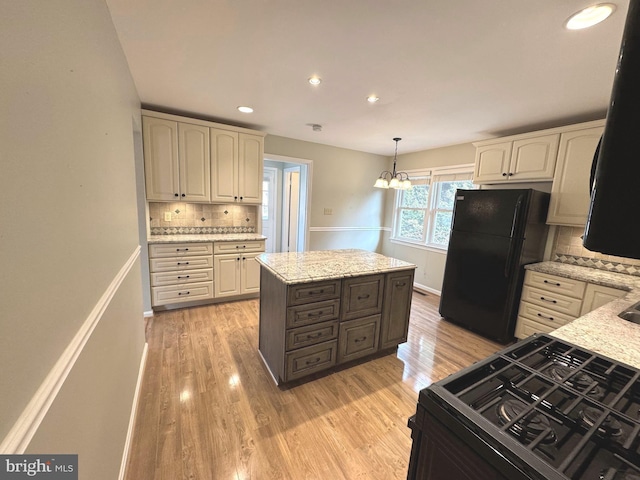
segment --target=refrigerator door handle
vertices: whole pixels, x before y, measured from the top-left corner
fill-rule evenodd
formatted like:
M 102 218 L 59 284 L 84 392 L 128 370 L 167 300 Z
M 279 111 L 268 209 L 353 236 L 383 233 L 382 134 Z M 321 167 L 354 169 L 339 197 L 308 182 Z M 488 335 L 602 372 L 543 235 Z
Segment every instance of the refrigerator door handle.
M 511 241 L 509 247 L 505 264 L 504 273 L 504 277 L 508 279 L 510 272 L 511 268 L 515 251 L 514 247 L 514 243 L 513 239 L 520 214 L 522 209 L 523 197 L 524 196 L 520 195 L 517 200 L 514 212 L 511 229 L 511 235 L 510 233 Z

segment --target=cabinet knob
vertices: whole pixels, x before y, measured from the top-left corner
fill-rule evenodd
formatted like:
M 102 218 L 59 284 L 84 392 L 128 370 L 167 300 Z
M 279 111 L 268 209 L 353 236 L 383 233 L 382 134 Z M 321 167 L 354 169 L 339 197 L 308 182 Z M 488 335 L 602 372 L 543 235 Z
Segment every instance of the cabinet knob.
M 513 176 L 514 175 L 511 171 L 510 173 L 509 171 L 508 176 Z
M 236 196 L 234 196 L 234 200 L 237 200 L 239 198 Z
M 179 197 L 179 194 L 177 193 L 174 194 L 175 197 Z
M 506 177 L 507 175 L 506 171 L 505 173 L 504 171 L 502 174 L 503 177 Z
M 241 195 L 240 200 L 243 200 L 243 197 Z

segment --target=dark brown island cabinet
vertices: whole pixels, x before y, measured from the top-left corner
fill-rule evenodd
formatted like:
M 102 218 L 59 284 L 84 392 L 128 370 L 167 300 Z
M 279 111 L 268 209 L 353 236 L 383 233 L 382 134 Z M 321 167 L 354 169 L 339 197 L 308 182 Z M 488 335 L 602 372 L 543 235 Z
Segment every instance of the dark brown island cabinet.
M 386 350 L 394 349 L 407 339 L 415 266 L 411 264 L 370 252 L 343 250 L 289 254 L 263 254 L 257 259 L 261 263 L 260 295 L 259 352 L 277 384 L 284 383 Z

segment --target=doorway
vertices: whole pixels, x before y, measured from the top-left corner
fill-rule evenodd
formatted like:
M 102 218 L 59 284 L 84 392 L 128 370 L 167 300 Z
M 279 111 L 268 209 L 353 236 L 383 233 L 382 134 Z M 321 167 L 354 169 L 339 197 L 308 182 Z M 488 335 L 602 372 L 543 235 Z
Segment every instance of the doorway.
M 267 238 L 265 247 L 267 252 L 287 252 L 304 251 L 308 249 L 308 222 L 311 193 L 312 161 L 273 155 L 269 155 L 265 157 L 263 183 L 262 232 Z

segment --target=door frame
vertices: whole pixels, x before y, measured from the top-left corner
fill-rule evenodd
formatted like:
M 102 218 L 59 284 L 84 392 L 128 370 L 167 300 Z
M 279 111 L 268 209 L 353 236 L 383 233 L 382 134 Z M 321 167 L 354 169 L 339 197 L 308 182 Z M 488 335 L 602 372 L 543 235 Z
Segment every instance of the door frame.
M 269 177 L 268 181 L 272 186 L 269 192 L 268 209 L 268 217 L 269 219 L 267 223 L 270 225 L 271 236 L 267 238 L 266 243 L 273 247 L 270 249 L 266 247 L 266 253 L 271 253 L 276 251 L 276 230 L 277 226 L 276 217 L 276 211 L 278 195 L 277 194 L 279 186 L 277 171 L 278 172 L 277 168 L 265 166 L 263 169 L 263 182 L 265 177 Z M 263 235 L 265 223 L 262 219 L 262 211 L 259 216 L 261 220 L 262 229 Z

